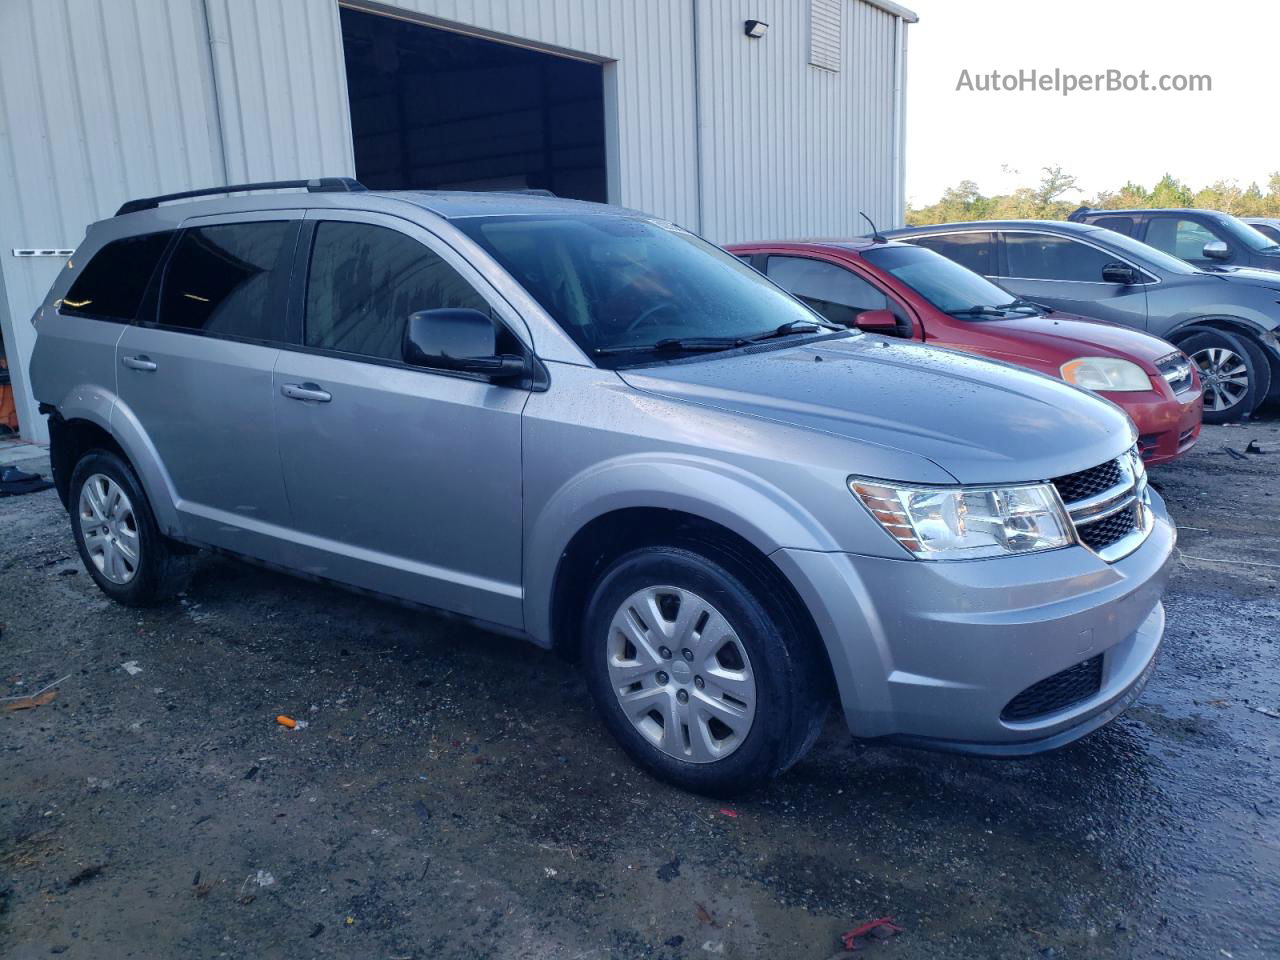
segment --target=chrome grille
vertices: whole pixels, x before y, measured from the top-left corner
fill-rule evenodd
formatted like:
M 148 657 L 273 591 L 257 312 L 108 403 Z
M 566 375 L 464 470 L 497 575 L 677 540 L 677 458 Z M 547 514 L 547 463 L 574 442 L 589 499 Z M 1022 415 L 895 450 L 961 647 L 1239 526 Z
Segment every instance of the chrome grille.
M 1189 389 L 1192 385 L 1192 365 L 1189 359 L 1179 351 L 1168 355 L 1156 361 L 1156 367 L 1175 394 Z
M 1108 562 L 1115 562 L 1138 548 L 1151 530 L 1150 500 L 1145 469 L 1137 445 L 1121 457 L 1089 469 L 1057 478 L 1052 481 L 1063 501 L 1080 542 Z

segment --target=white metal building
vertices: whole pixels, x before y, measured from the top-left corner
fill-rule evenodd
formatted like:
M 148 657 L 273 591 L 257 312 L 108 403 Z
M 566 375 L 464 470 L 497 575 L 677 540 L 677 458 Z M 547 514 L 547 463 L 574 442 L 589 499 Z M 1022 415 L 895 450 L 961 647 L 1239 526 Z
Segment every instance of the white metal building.
M 128 198 L 229 183 L 337 175 L 356 176 L 372 188 L 546 187 L 561 195 L 621 203 L 662 215 L 717 241 L 864 233 L 860 209 L 887 228 L 903 220 L 903 141 L 906 29 L 916 15 L 888 0 L 64 0 L 1 0 L 0 5 L 0 315 L 22 432 L 43 441 L 45 428 L 27 389 L 26 368 L 35 332 L 27 320 L 90 222 L 110 215 Z

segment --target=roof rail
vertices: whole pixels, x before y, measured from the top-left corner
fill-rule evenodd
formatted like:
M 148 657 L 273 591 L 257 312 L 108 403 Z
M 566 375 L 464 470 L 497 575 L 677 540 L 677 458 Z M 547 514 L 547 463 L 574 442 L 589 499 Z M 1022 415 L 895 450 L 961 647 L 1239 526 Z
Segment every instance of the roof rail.
M 351 177 L 327 177 L 322 178 L 247 183 L 180 192 L 126 201 L 116 212 L 116 216 L 158 207 L 163 202 L 232 193 L 297 188 L 305 188 L 310 192 L 362 192 L 368 188 Z
M 1068 221 L 1076 222 L 1080 222 L 1081 218 L 1086 215 L 1095 211 L 1087 205 L 1082 205 L 1068 215 Z

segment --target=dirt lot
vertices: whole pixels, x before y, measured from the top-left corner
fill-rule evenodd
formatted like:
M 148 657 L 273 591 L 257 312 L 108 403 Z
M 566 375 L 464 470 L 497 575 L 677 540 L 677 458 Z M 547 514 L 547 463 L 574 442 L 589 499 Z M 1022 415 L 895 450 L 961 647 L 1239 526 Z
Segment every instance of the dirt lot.
M 109 604 L 79 567 L 66 519 L 52 492 L 0 500 L 0 696 L 30 693 L 66 675 L 50 704 L 0 715 L 0 957 L 221 957 L 522 958 L 829 958 L 840 933 L 866 920 L 890 914 L 906 931 L 859 954 L 885 958 L 1280 957 L 1280 416 L 1262 423 L 1209 429 L 1188 460 L 1152 473 L 1182 527 L 1181 556 L 1167 600 L 1170 623 L 1162 665 L 1144 698 L 1114 725 L 1059 753 L 1017 762 L 979 761 L 848 742 L 835 721 L 808 759 L 768 790 L 730 807 L 667 789 L 634 770 L 605 734 L 572 667 L 519 642 L 218 559 L 203 559 L 181 603 L 140 613 Z M 275 724 L 280 712 L 307 722 L 292 732 Z M 1256 437 L 1268 453 L 1232 457 Z

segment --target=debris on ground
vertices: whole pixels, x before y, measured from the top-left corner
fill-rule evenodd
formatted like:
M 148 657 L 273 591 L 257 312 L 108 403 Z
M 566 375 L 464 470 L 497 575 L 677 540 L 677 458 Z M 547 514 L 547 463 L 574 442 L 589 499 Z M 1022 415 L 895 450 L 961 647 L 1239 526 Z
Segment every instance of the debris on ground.
M 886 916 L 866 922 L 846 932 L 840 938 L 846 951 L 854 951 L 859 949 L 859 939 L 870 938 L 881 940 L 888 939 L 904 931 L 902 927 L 894 923 L 891 917 Z
M 1280 719 L 1280 711 L 1262 707 L 1253 707 L 1252 709 L 1259 713 L 1274 719 Z
M 295 729 L 297 726 L 297 721 L 290 717 L 282 714 L 277 716 L 276 721 L 279 725 L 288 729 Z
M 736 811 L 730 808 L 720 808 L 719 813 L 723 816 L 733 818 L 737 818 L 738 814 Z
M 1246 446 L 1245 452 L 1249 454 L 1264 454 L 1270 452 L 1270 450 L 1264 447 L 1256 439 L 1252 439 Z
M 1248 458 L 1242 453 L 1230 447 L 1224 446 L 1223 449 L 1233 458 L 1237 460 L 1247 460 Z
M 52 488 L 54 484 L 50 481 L 46 480 L 40 475 L 23 471 L 15 466 L 0 467 L 0 497 L 6 497 L 38 492 Z
M 712 927 L 719 927 L 718 923 L 713 916 L 701 902 L 695 902 L 695 915 L 699 923 Z
M 135 659 L 123 663 L 122 667 L 130 676 L 134 676 L 143 671 L 143 670 Z
M 82 869 L 73 875 L 67 880 L 66 885 L 70 889 L 81 885 L 99 875 L 108 865 L 105 862 L 90 865 Z
M 31 709 L 47 704 L 57 697 L 57 690 L 49 690 L 42 693 L 10 700 L 2 705 L 4 712 L 10 712 Z

